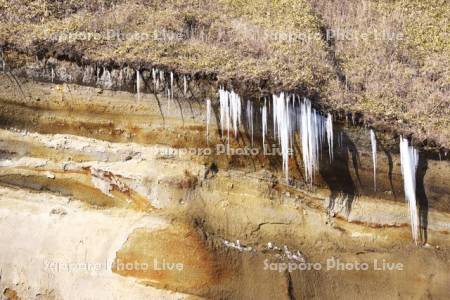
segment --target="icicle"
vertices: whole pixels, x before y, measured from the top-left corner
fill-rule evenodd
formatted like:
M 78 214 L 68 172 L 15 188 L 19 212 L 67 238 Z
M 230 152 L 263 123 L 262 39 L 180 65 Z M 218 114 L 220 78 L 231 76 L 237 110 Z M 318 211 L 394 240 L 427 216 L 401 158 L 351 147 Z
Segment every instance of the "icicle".
M 208 143 L 209 133 L 209 127 L 211 115 L 211 103 L 210 99 L 206 99 L 206 132 L 207 143 Z
M 220 114 L 220 122 L 221 126 L 222 140 L 224 137 L 224 131 L 226 120 L 228 119 L 228 115 L 227 114 L 229 110 L 228 109 L 228 97 L 225 91 L 221 88 L 219 90 Z
M 316 110 L 311 107 L 311 102 L 305 98 L 301 104 L 300 118 L 301 118 L 300 132 L 302 143 L 302 151 L 306 180 L 312 184 L 315 171 L 319 170 L 319 152 L 322 146 L 322 142 L 324 135 L 325 118 L 320 115 Z
M 264 105 L 262 108 L 262 131 L 263 145 L 264 151 L 266 146 L 265 144 L 265 140 L 267 133 L 267 102 L 265 98 L 264 101 Z
M 170 111 L 171 101 L 171 96 L 170 89 L 167 89 L 167 94 L 168 102 L 167 107 L 168 111 Z
M 247 125 L 251 132 L 251 144 L 253 147 L 253 139 L 254 134 L 253 125 L 253 102 L 249 100 L 247 100 L 247 111 L 246 109 L 247 115 Z
M 96 67 L 96 84 L 99 85 L 100 83 L 100 68 L 98 67 Z
M 184 92 L 185 97 L 187 94 L 187 79 L 185 74 L 183 78 Z
M 272 107 L 273 123 L 273 131 L 274 139 L 277 139 L 277 133 L 276 129 L 277 123 L 277 114 L 275 113 L 276 101 L 276 100 L 273 96 L 272 101 Z
M 156 72 L 155 68 L 152 68 L 152 81 L 155 88 L 157 84 L 156 76 Z
M 6 64 L 4 54 L 2 50 L 0 50 L 0 55 L 2 63 L 2 68 L 3 72 L 5 72 L 6 66 Z
M 172 100 L 173 98 L 173 90 L 174 76 L 173 72 L 170 72 L 170 96 Z
M 167 89 L 167 93 L 168 103 L 167 108 L 168 106 L 168 111 L 170 111 L 170 108 L 172 100 L 172 94 L 171 90 L 173 78 L 173 75 L 171 71 L 170 75 L 170 79 L 169 86 Z M 161 73 L 163 77 L 162 78 L 164 78 L 164 73 L 165 72 L 161 71 L 160 75 L 160 79 L 161 78 Z M 161 79 L 162 80 L 164 79 Z
M 371 144 L 372 152 L 373 168 L 374 186 L 374 191 L 376 191 L 376 175 L 377 157 L 377 144 L 375 132 L 372 128 L 370 131 Z
M 155 78 L 156 82 L 155 85 L 156 91 L 159 90 L 160 78 L 161 77 L 160 72 L 158 69 L 156 69 L 155 74 Z M 158 75 L 159 73 L 159 77 Z
M 283 164 L 283 170 L 287 181 L 289 178 L 288 174 L 289 168 L 288 169 L 289 157 L 289 151 L 291 132 L 291 126 L 289 108 L 289 96 L 286 97 L 284 93 L 281 93 L 279 96 L 273 95 L 273 100 L 274 108 L 273 106 L 274 119 L 276 122 L 277 135 L 280 143 L 282 155 Z
M 138 70 L 136 70 L 136 84 L 137 96 L 138 100 L 140 100 L 140 96 L 141 82 L 141 78 L 140 71 Z
M 54 82 L 55 74 L 53 66 L 51 69 L 51 78 L 52 84 Z
M 111 73 L 108 69 L 106 75 L 107 80 L 105 81 L 107 81 L 107 85 L 110 89 L 113 86 L 112 77 L 111 78 Z
M 118 80 L 119 82 L 123 82 L 124 78 L 123 73 L 123 69 L 120 69 L 119 72 L 119 76 Z
M 237 137 L 238 129 L 241 122 L 241 110 L 242 112 L 241 105 L 241 100 L 239 96 L 240 95 L 238 95 L 232 91 L 229 95 L 230 101 L 230 108 L 231 118 L 235 135 L 235 139 Z
M 305 101 L 301 105 L 301 132 L 300 132 L 302 143 L 302 150 L 304 166 L 305 177 L 307 181 L 312 181 L 312 167 L 310 146 L 309 139 L 309 120 L 308 116 L 310 113 L 310 103 Z
M 410 146 L 408 140 L 400 136 L 400 145 L 401 167 L 402 172 L 404 181 L 404 186 L 405 198 L 409 205 L 410 215 L 410 220 L 412 232 L 412 236 L 416 244 L 418 240 L 419 230 L 419 219 L 416 196 L 416 171 L 418 163 L 418 151 L 414 147 Z
M 104 67 L 103 68 L 103 72 L 101 78 L 101 82 L 104 88 L 111 88 L 113 84 L 112 81 L 111 77 L 111 73 Z
M 332 162 L 333 158 L 333 121 L 332 116 L 329 112 L 328 114 L 326 124 L 326 133 L 328 142 L 329 152 L 330 163 Z
M 235 137 L 237 137 L 238 130 L 241 123 L 241 100 L 239 96 L 232 91 L 230 92 L 226 91 L 222 88 L 219 89 L 220 111 L 221 119 L 222 139 L 223 137 L 223 132 L 226 125 L 228 140 L 229 143 L 230 122 L 233 127 Z

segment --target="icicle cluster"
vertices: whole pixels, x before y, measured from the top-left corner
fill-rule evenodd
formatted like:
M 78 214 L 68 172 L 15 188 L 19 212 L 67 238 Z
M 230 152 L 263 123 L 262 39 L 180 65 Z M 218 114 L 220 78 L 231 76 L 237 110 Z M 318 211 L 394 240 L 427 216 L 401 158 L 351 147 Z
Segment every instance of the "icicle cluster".
M 106 88 L 108 89 L 112 87 L 113 85 L 113 84 L 110 71 L 104 67 L 103 68 L 103 72 L 100 79 L 101 85 Z
M 312 183 L 314 177 L 314 173 L 319 169 L 319 161 L 322 147 L 325 142 L 328 142 L 330 162 L 333 158 L 333 122 L 331 114 L 324 116 L 317 111 L 311 106 L 311 102 L 307 99 L 300 100 L 300 98 L 293 94 L 280 93 L 272 96 L 273 132 L 274 139 L 278 141 L 280 145 L 283 163 L 283 170 L 287 180 L 289 177 L 289 158 L 290 150 L 293 146 L 295 133 L 298 132 L 302 143 L 302 152 L 305 171 L 305 177 L 308 182 Z M 227 91 L 220 87 L 219 93 L 220 107 L 220 120 L 223 139 L 225 130 L 229 138 L 230 127 L 232 127 L 236 137 L 241 119 L 241 99 L 236 93 Z M 266 147 L 266 143 L 268 132 L 268 114 L 269 108 L 267 98 L 265 97 L 261 110 L 262 137 L 264 150 Z M 253 144 L 253 105 L 251 101 L 247 101 L 246 114 L 248 127 L 251 131 Z
M 293 145 L 294 135 L 297 130 L 301 138 L 303 159 L 305 172 L 305 177 L 308 182 L 312 183 L 314 177 L 314 173 L 319 169 L 319 164 L 320 152 L 326 137 L 328 142 L 330 161 L 333 157 L 333 126 L 331 113 L 326 117 L 311 107 L 311 102 L 307 99 L 301 100 L 294 95 L 288 95 L 283 92 L 278 95 L 273 95 L 273 118 L 274 136 L 280 144 L 283 161 L 283 170 L 288 180 L 288 166 L 289 152 Z
M 374 187 L 374 191 L 376 191 L 376 175 L 377 157 L 377 144 L 375 132 L 372 128 L 370 131 L 371 145 L 372 151 L 373 169 Z
M 419 233 L 419 217 L 417 205 L 416 192 L 416 172 L 418 164 L 418 151 L 412 146 L 410 146 L 408 140 L 400 136 L 400 145 L 401 167 L 403 177 L 404 181 L 404 189 L 406 201 L 408 202 L 410 214 L 410 220 L 412 232 L 412 237 L 417 244 Z
M 160 70 L 156 68 L 152 68 L 152 80 L 154 88 L 155 91 L 159 90 L 160 85 L 163 81 L 164 83 L 165 76 L 164 71 Z M 171 86 L 173 85 L 173 81 L 171 81 Z M 170 94 L 171 93 L 168 93 L 168 97 Z M 172 76 L 171 78 L 173 78 L 173 73 Z
M 283 164 L 282 164 L 285 175 L 288 181 L 288 163 L 290 146 L 292 145 L 292 129 L 290 117 L 290 100 L 292 97 L 287 96 L 283 93 L 282 93 L 278 95 L 273 95 L 273 110 L 274 130 L 274 134 L 277 137 L 281 147 L 282 158 Z
M 287 180 L 289 176 L 289 153 L 294 141 L 294 135 L 297 131 L 301 141 L 302 156 L 306 181 L 312 184 L 315 174 L 319 169 L 319 162 L 324 142 L 328 144 L 330 163 L 333 159 L 334 147 L 333 120 L 331 113 L 325 116 L 313 108 L 310 101 L 305 98 L 301 100 L 298 96 L 284 93 L 272 96 L 273 135 L 280 145 L 283 163 L 283 170 Z M 419 219 L 416 195 L 416 172 L 418 161 L 418 152 L 414 147 L 410 146 L 408 140 L 401 137 L 400 142 L 400 148 L 402 171 L 404 182 L 405 197 L 409 205 L 412 233 L 413 238 L 417 243 L 419 232 Z M 220 122 L 223 139 L 225 130 L 229 142 L 230 127 L 233 131 L 236 138 L 241 122 L 241 98 L 235 93 L 220 88 L 219 92 L 220 108 Z M 268 103 L 266 97 L 261 108 L 262 137 L 264 150 L 268 132 Z M 376 192 L 377 143 L 374 130 L 370 130 L 370 135 L 372 150 L 374 188 Z M 247 101 L 246 112 L 247 126 L 251 132 L 253 145 L 253 130 L 254 116 L 253 105 L 252 101 Z M 207 135 L 208 137 L 211 109 L 211 101 L 207 99 Z M 337 139 L 338 146 L 343 144 L 342 134 Z
M 229 92 L 222 88 L 219 90 L 220 110 L 220 118 L 222 133 L 223 138 L 224 129 L 227 128 L 227 136 L 229 141 L 230 124 L 234 131 L 235 137 L 237 137 L 238 129 L 241 122 L 241 98 L 235 93 L 233 91 Z
M 315 172 L 319 170 L 319 163 L 320 153 L 325 137 L 327 137 L 330 156 L 332 159 L 333 143 L 333 135 L 332 118 L 329 114 L 327 118 L 323 116 L 311 106 L 311 102 L 307 99 L 303 99 L 300 105 L 300 112 L 298 116 L 300 126 L 300 133 L 302 144 L 302 151 L 305 173 L 305 177 L 308 182 L 312 184 Z

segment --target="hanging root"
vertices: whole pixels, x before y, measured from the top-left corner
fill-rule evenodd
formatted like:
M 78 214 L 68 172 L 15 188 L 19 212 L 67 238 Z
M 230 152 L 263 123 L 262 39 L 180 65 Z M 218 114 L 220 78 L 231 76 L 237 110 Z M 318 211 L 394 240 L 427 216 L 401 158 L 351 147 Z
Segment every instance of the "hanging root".
M 12 71 L 7 71 L 7 76 L 10 80 L 13 85 L 17 85 L 18 88 L 23 97 L 24 102 L 25 101 L 27 97 L 26 96 L 20 84 L 20 83 L 16 77 L 10 72 Z

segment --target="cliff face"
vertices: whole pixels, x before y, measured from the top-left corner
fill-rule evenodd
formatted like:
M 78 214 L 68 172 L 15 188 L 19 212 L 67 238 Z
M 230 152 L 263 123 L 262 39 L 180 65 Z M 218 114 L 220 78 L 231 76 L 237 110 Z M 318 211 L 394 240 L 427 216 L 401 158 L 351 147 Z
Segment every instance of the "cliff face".
M 138 94 L 70 84 L 39 83 L 19 78 L 20 89 L 3 75 L 0 98 L 2 127 L 0 144 L 1 226 L 9 242 L 0 248 L 2 271 L 1 287 L 5 294 L 15 293 L 23 298 L 44 297 L 60 299 L 83 296 L 97 298 L 126 297 L 186 298 L 195 297 L 240 299 L 244 298 L 341 297 L 418 297 L 428 294 L 438 298 L 447 294 L 449 213 L 447 177 L 450 163 L 443 153 L 440 160 L 436 151 L 422 149 L 421 167 L 418 173 L 419 199 L 427 205 L 421 207 L 422 235 L 427 243 L 425 249 L 412 244 L 407 206 L 404 202 L 403 187 L 397 144 L 389 132 L 378 134 L 377 192 L 373 192 L 373 173 L 368 129 L 342 121 L 335 124 L 336 147 L 334 164 L 323 159 L 313 187 L 303 183 L 301 167 L 291 167 L 291 185 L 284 184 L 279 156 L 261 155 L 226 155 L 217 145 L 223 144 L 214 113 L 206 139 L 205 103 L 183 99 L 171 103 L 161 94 Z M 365 271 L 343 271 L 330 266 L 334 257 L 342 262 L 366 263 L 371 267 Z M 279 270 L 283 264 L 299 265 L 298 257 L 323 266 L 321 270 Z M 231 149 L 251 147 L 250 137 L 242 131 L 242 140 L 231 140 Z M 381 270 L 384 263 L 401 264 L 405 269 L 393 271 Z M 191 89 L 195 92 L 215 89 L 191 82 Z M 254 148 L 260 148 L 260 136 L 255 133 Z M 292 157 L 290 166 L 301 165 Z M 351 287 L 364 286 L 364 291 Z
M 305 298 L 372 299 L 421 298 L 447 299 L 450 261 L 449 142 L 450 103 L 448 79 L 449 45 L 445 36 L 449 9 L 447 1 L 264 1 L 260 0 L 180 1 L 0 1 L 0 229 L 5 239 L 0 248 L 0 290 L 2 299 L 124 299 L 301 299 Z M 305 170 L 305 138 L 295 131 L 286 142 L 292 153 L 283 159 L 277 134 L 270 98 L 284 91 L 300 96 L 287 104 L 288 111 L 308 96 L 318 113 L 313 116 L 330 120 L 327 134 L 317 139 L 334 137 L 317 149 L 317 167 L 310 182 Z M 411 236 L 411 209 L 405 201 L 404 177 L 399 149 L 399 135 L 407 136 L 419 151 L 414 177 L 419 239 L 415 245 Z M 226 119 L 218 90 L 233 92 L 233 116 Z M 242 113 L 235 137 L 223 129 Z

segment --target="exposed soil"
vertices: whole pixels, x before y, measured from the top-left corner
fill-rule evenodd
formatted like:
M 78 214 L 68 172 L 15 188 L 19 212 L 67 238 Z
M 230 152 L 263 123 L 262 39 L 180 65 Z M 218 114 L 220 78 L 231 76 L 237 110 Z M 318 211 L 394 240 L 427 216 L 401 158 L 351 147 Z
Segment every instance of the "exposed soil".
M 379 142 L 386 149 L 379 152 L 378 192 L 374 194 L 368 135 L 366 130 L 342 124 L 339 128 L 347 137 L 346 148 L 341 150 L 337 165 L 323 165 L 314 187 L 308 187 L 301 181 L 301 173 L 291 172 L 299 181 L 288 186 L 280 177 L 279 159 L 259 157 L 243 158 L 221 154 L 207 155 L 174 151 L 194 146 L 206 147 L 203 106 L 190 108 L 186 102 L 181 106 L 186 112 L 183 123 L 179 110 L 167 110 L 167 100 L 161 98 L 165 116 L 164 126 L 157 101 L 146 94 L 139 102 L 133 94 L 103 91 L 97 94 L 94 88 L 45 84 L 25 84 L 24 88 L 36 100 L 23 102 L 17 93 L 6 99 L 2 93 L 0 113 L 6 129 L 0 129 L 0 227 L 7 242 L 0 248 L 1 292 L 24 298 L 42 297 L 64 299 L 75 297 L 153 299 L 194 299 L 198 297 L 218 299 L 247 299 L 362 298 L 375 299 L 422 298 L 445 299 L 449 292 L 448 277 L 450 273 L 448 180 L 449 160 L 439 160 L 434 151 L 424 152 L 427 164 L 422 178 L 423 192 L 429 202 L 422 216 L 427 220 L 422 230 L 425 245 L 415 245 L 411 240 L 408 211 L 403 199 L 398 153 L 388 134 Z M 334 257 L 342 262 L 368 263 L 367 271 L 327 269 L 327 262 Z M 300 264 L 292 254 L 302 257 L 306 263 L 319 263 L 324 270 L 279 270 L 279 263 Z M 107 260 L 111 264 L 97 271 L 76 268 L 68 273 L 66 263 L 103 263 Z M 146 264 L 148 269 L 120 269 L 120 262 Z M 221 143 L 213 121 L 209 143 Z M 341 193 L 348 190 L 349 183 L 354 185 L 353 198 L 341 197 Z M 359 154 L 357 169 L 353 161 L 350 140 Z M 387 263 L 403 266 L 403 270 L 387 270 Z M 48 262 L 60 263 L 58 270 L 46 268 Z M 248 139 L 232 142 L 240 145 L 248 143 Z

